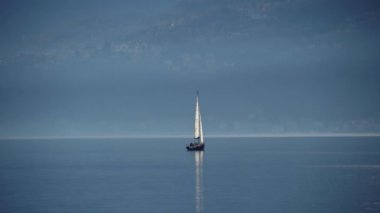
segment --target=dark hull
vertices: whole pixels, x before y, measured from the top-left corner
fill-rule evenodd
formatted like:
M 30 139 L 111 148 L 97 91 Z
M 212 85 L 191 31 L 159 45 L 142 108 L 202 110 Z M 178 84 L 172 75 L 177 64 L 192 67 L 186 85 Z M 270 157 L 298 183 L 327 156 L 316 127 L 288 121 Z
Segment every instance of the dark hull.
M 198 144 L 190 144 L 186 146 L 186 149 L 189 151 L 200 151 L 204 150 L 205 145 L 202 143 L 203 144 L 196 143 Z

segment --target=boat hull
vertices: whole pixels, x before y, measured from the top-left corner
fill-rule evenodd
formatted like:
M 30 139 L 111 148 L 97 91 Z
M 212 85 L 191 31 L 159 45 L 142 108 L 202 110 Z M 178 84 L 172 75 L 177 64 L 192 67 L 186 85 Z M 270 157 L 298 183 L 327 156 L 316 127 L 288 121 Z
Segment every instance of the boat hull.
M 198 143 L 200 144 L 190 144 L 186 146 L 186 149 L 189 151 L 200 151 L 204 150 L 205 146 L 203 143 Z

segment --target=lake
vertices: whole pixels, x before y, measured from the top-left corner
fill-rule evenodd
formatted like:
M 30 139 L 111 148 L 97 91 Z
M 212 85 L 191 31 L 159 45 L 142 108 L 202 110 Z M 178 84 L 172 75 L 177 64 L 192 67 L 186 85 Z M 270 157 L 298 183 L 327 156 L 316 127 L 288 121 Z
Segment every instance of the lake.
M 184 146 L 192 140 L 182 138 L 158 139 L 84 139 L 0 140 L 0 212 L 166 212 L 257 212 L 262 213 L 287 212 L 292 213 L 319 212 L 340 212 L 344 213 L 357 212 L 380 212 L 380 138 L 376 137 L 287 137 L 283 138 L 206 138 L 206 148 L 204 152 L 187 152 Z

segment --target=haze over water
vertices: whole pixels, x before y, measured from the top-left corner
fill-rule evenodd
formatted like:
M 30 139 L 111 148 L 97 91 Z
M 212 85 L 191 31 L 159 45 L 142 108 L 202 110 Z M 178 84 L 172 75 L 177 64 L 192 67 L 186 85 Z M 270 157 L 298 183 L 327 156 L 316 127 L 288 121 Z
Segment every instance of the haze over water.
M 164 135 L 190 135 L 191 131 L 196 90 L 200 90 L 205 132 L 213 135 L 313 133 L 380 133 L 380 83 L 380 40 L 379 22 L 380 14 L 380 4 L 378 0 L 213 0 L 80 0 L 55 1 L 39 0 L 26 1 L 16 0 L 1 0 L 0 8 L 0 137 L 61 137 L 131 135 L 145 136 Z
M 229 138 L 207 139 L 205 152 L 185 152 L 186 139 L 113 139 L 51 140 L 0 140 L 0 212 L 286 212 L 292 213 L 315 212 L 353 213 L 360 212 L 378 212 L 380 208 L 380 139 L 376 137 L 335 137 L 331 138 Z

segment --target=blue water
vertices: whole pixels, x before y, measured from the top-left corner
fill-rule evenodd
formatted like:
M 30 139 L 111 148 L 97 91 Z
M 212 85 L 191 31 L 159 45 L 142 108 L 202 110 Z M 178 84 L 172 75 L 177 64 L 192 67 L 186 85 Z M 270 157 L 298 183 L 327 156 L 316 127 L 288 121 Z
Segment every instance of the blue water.
M 380 138 L 354 138 L 251 138 L 207 139 L 206 150 L 202 152 L 185 152 L 186 139 L 90 139 L 50 140 L 0 140 L 0 212 L 231 212 L 287 212 L 291 213 L 318 212 L 345 212 L 380 212 Z

